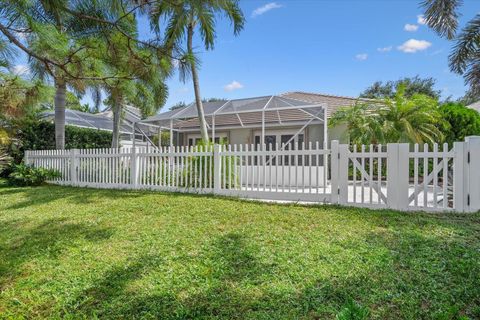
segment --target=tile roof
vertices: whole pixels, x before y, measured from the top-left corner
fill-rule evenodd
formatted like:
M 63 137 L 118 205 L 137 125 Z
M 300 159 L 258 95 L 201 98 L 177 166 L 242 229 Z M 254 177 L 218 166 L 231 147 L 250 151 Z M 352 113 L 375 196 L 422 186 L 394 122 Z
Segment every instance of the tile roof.
M 287 98 L 302 101 L 308 103 L 323 104 L 327 104 L 327 114 L 329 118 L 341 107 L 354 105 L 358 100 L 365 101 L 370 101 L 367 99 L 362 99 L 350 97 L 333 95 L 316 93 L 311 93 L 305 92 L 298 91 L 294 92 L 289 92 L 279 95 Z

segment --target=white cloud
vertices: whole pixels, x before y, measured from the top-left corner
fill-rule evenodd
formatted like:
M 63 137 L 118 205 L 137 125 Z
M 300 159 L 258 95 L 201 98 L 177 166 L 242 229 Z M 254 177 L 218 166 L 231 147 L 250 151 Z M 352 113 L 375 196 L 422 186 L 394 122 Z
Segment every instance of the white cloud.
M 232 91 L 236 90 L 241 89 L 244 87 L 242 84 L 235 80 L 231 82 L 231 83 L 224 86 L 224 90 L 227 91 Z
M 417 15 L 417 23 L 421 25 L 425 25 L 426 23 L 426 18 L 425 20 L 424 15 Z
M 422 40 L 410 39 L 402 44 L 402 45 L 398 46 L 397 49 L 406 53 L 415 53 L 418 51 L 422 51 L 428 49 L 432 44 L 426 40 Z
M 404 29 L 406 31 L 410 32 L 414 32 L 418 30 L 419 26 L 414 24 L 405 24 Z
M 181 94 L 183 94 L 189 92 L 189 89 L 186 87 L 182 87 L 178 89 L 177 92 Z
M 362 54 L 358 54 L 354 57 L 358 60 L 363 61 L 368 59 L 368 54 L 364 53 L 360 53 Z
M 29 73 L 30 71 L 29 67 L 25 65 L 19 64 L 17 65 L 16 65 L 11 68 L 11 72 L 15 74 L 16 75 L 25 75 Z
M 393 46 L 386 46 L 388 47 L 377 48 L 377 51 L 383 53 L 388 52 L 392 50 Z
M 263 6 L 256 8 L 252 13 L 252 17 L 254 17 L 262 15 L 267 12 L 274 9 L 282 8 L 284 6 L 275 2 L 270 2 Z

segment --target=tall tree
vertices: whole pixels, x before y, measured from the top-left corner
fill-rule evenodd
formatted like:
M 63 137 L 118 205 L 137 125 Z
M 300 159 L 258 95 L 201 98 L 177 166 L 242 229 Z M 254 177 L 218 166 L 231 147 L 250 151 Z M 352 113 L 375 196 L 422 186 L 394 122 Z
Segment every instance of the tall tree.
M 200 90 L 198 70 L 198 60 L 195 58 L 193 40 L 194 40 L 194 33 L 198 30 L 205 49 L 209 50 L 214 48 L 216 33 L 216 20 L 219 15 L 225 15 L 233 25 L 234 34 L 238 35 L 243 28 L 245 20 L 243 13 L 238 4 L 238 0 L 173 0 L 169 1 L 157 1 L 152 4 L 149 11 L 151 23 L 156 32 L 161 32 L 161 23 L 166 20 L 166 27 L 164 31 L 164 36 L 167 47 L 178 46 L 182 44 L 186 44 L 186 54 L 181 65 L 180 75 L 182 80 L 186 80 L 186 76 L 191 76 L 193 84 L 202 140 L 207 143 L 209 139 Z
M 138 33 L 130 28 L 130 21 L 135 18 L 134 11 L 144 5 L 129 7 L 130 1 L 116 0 L 110 1 L 92 0 L 86 1 L 52 0 L 5 0 L 0 5 L 0 23 L 1 41 L 9 41 L 28 55 L 41 72 L 52 79 L 56 88 L 55 109 L 56 143 L 58 148 L 64 148 L 65 105 L 67 86 L 71 87 L 79 93 L 84 93 L 88 86 L 96 83 L 114 79 L 133 79 L 130 75 L 110 73 L 103 61 L 104 54 L 101 50 L 107 48 L 103 43 L 116 44 L 111 38 L 112 30 L 129 41 L 149 48 L 158 56 L 168 54 L 168 50 L 164 50 L 157 39 L 150 41 L 138 41 Z M 26 43 L 20 38 L 27 37 Z
M 172 68 L 171 60 L 167 57 L 158 57 L 151 48 L 139 46 L 137 43 L 132 43 L 118 32 L 114 32 L 111 37 L 113 44 L 107 44 L 103 59 L 110 71 L 108 72 L 120 75 L 125 75 L 125 78 L 106 79 L 101 86 L 97 86 L 95 95 L 100 96 L 102 88 L 108 96 L 107 102 L 113 113 L 113 125 L 112 148 L 119 148 L 119 141 L 122 115 L 125 105 L 131 104 L 139 108 L 142 112 L 142 116 L 149 116 L 157 112 L 165 103 L 168 93 L 168 89 L 165 83 L 165 79 L 170 75 Z M 132 19 L 131 29 L 135 29 L 136 25 Z M 97 104 L 100 99 L 96 99 Z
M 442 91 L 435 89 L 436 80 L 433 78 L 421 78 L 417 76 L 410 78 L 408 77 L 394 81 L 388 81 L 384 83 L 380 81 L 377 81 L 360 94 L 361 98 L 379 99 L 390 98 L 394 98 L 396 94 L 396 88 L 403 86 L 405 91 L 404 95 L 408 98 L 412 97 L 415 94 L 423 94 L 431 97 L 435 99 L 439 99 Z
M 480 13 L 476 13 L 474 17 L 464 26 L 462 30 L 458 33 L 460 16 L 459 9 L 463 2 L 460 0 L 424 0 L 421 4 L 425 11 L 424 17 L 426 22 L 437 34 L 450 40 L 454 40 L 455 44 L 449 57 L 450 69 L 454 72 L 463 75 L 466 83 L 476 95 L 480 92 Z

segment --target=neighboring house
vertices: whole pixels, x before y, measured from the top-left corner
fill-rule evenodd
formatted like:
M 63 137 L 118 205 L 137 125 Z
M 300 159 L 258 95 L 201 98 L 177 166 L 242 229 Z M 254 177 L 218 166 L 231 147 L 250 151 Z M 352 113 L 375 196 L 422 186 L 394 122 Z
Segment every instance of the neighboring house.
M 108 109 L 102 112 L 94 114 L 75 110 L 65 109 L 65 121 L 66 125 L 84 128 L 100 130 L 112 132 L 113 130 L 113 113 Z M 130 146 L 132 143 L 133 124 L 141 119 L 141 112 L 135 107 L 128 106 L 125 107 L 122 122 L 120 128 L 120 144 L 123 146 Z M 135 141 L 140 145 L 145 145 L 144 136 L 140 130 L 142 129 L 152 134 L 149 130 L 149 126 L 138 126 L 137 124 L 135 132 Z M 50 121 L 54 121 L 54 111 L 53 111 L 43 113 L 43 118 Z
M 478 101 L 474 103 L 467 106 L 469 108 L 476 110 L 478 112 L 480 112 L 480 101 Z
M 310 142 L 314 146 L 318 142 L 320 146 L 333 140 L 344 140 L 344 127 L 328 128 L 328 120 L 338 108 L 355 104 L 356 98 L 301 92 L 289 92 L 279 95 L 258 97 L 221 101 L 207 102 L 203 104 L 210 137 L 217 142 L 222 141 L 229 144 L 252 144 L 256 145 L 261 143 L 263 135 L 265 145 L 300 144 L 305 143 L 307 147 Z M 158 126 L 162 130 L 168 130 L 172 132 L 171 144 L 179 146 L 193 146 L 201 140 L 196 108 L 194 103 L 185 107 L 165 112 L 143 120 L 140 122 Z

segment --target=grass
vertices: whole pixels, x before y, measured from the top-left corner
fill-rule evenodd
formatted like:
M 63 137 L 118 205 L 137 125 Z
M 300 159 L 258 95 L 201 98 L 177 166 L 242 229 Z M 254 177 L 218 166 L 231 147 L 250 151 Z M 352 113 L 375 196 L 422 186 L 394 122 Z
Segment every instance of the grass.
M 472 319 L 480 317 L 480 215 L 405 213 L 325 206 L 311 207 L 247 202 L 233 199 L 162 193 L 100 190 L 49 186 L 33 188 L 11 188 L 4 186 L 0 188 L 0 318 L 78 318 L 235 319 L 401 319 Z

